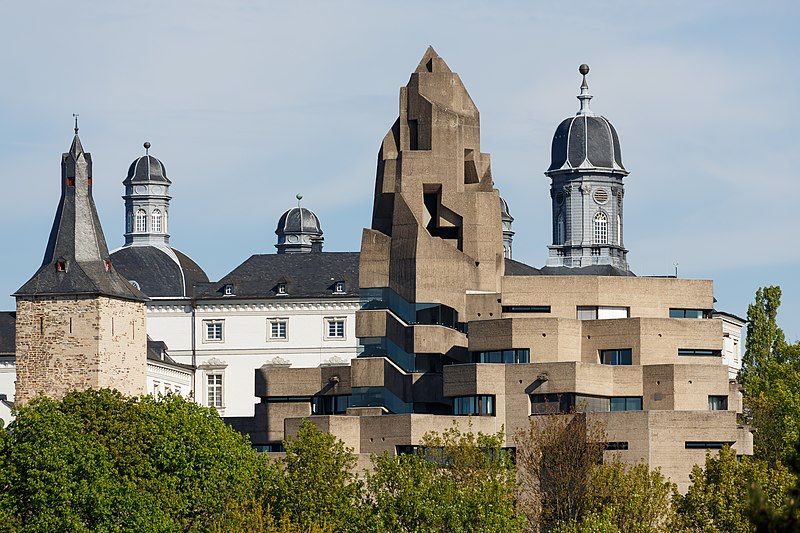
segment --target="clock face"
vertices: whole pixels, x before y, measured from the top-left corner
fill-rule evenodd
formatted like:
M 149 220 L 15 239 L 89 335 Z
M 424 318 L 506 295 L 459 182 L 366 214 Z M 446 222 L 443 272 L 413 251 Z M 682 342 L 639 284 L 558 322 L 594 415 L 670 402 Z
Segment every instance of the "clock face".
M 137 194 L 146 194 L 147 192 L 147 187 L 142 185 L 138 185 L 134 187 L 134 192 Z
M 162 186 L 152 186 L 153 194 L 160 195 L 164 194 L 164 187 Z

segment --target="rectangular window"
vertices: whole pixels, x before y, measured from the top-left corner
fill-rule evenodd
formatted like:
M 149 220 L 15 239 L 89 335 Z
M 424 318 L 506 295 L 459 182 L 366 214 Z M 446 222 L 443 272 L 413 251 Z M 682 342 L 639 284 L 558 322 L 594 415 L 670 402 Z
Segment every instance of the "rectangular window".
M 613 350 L 604 350 L 600 351 L 600 361 L 602 364 L 613 365 L 632 365 L 632 349 L 615 349 Z
M 685 449 L 722 449 L 725 445 L 730 446 L 734 444 L 734 442 L 714 441 L 685 441 Z
M 721 350 L 699 349 L 682 349 L 678 348 L 678 356 L 721 356 Z
M 334 288 L 334 292 L 339 293 L 344 293 L 345 291 L 345 282 L 343 281 L 339 281 L 335 283 Z
M 456 397 L 453 399 L 454 411 L 454 415 L 461 416 L 471 415 L 474 416 L 495 416 L 495 396 L 491 395 L 480 395 L 476 396 L 470 396 Z
M 204 342 L 222 342 L 224 338 L 223 335 L 223 328 L 224 320 L 204 320 L 203 322 Z
M 351 395 L 338 395 L 336 396 L 317 396 L 312 398 L 312 414 L 317 415 L 336 415 L 345 414 L 347 409 L 350 405 Z
M 716 410 L 724 411 L 728 410 L 728 396 L 724 395 L 708 395 L 708 402 L 709 410 L 715 411 Z
M 287 319 L 269 319 L 269 338 L 273 340 L 283 340 L 287 339 Z
M 209 374 L 206 376 L 207 382 L 206 394 L 207 400 L 207 406 L 217 408 L 223 408 L 223 378 L 222 374 Z
M 614 412 L 619 411 L 641 411 L 643 406 L 642 403 L 642 397 L 610 397 L 610 411 Z
M 496 350 L 490 351 L 472 352 L 472 362 L 479 363 L 493 363 L 516 364 L 530 363 L 530 351 L 527 349 L 510 349 L 508 350 Z
M 614 306 L 577 306 L 577 319 L 582 320 L 609 319 L 629 318 L 630 313 L 628 307 Z
M 502 306 L 502 313 L 551 313 L 551 306 L 523 305 L 513 305 L 511 306 Z
M 161 393 L 161 387 L 160 382 L 155 381 L 153 385 L 153 393 L 154 397 L 158 397 Z
M 326 337 L 330 339 L 345 339 L 345 318 L 326 318 Z
M 629 443 L 625 441 L 620 442 L 606 442 L 605 449 L 610 451 L 629 450 Z
M 709 318 L 710 314 L 710 311 L 701 309 L 693 309 L 673 308 L 669 308 L 669 318 L 692 318 L 696 319 L 705 318 Z

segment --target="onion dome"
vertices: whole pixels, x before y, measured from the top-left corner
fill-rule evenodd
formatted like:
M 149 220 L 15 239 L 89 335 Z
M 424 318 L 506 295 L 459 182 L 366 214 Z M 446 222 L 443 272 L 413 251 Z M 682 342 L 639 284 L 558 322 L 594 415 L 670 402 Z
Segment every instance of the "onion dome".
M 622 163 L 620 144 L 617 132 L 609 120 L 592 112 L 589 105 L 592 96 L 588 91 L 586 76 L 589 71 L 588 65 L 580 65 L 579 71 L 583 76 L 579 97 L 581 107 L 576 116 L 564 119 L 557 128 L 552 141 L 551 162 L 548 172 L 577 169 L 602 169 L 627 173 Z
M 165 167 L 159 159 L 149 155 L 150 142 L 145 142 L 144 146 L 146 150 L 146 154 L 133 161 L 130 166 L 126 178 L 122 183 L 126 185 L 139 182 L 162 182 L 168 184 L 172 183 L 167 176 Z
M 278 237 L 277 247 L 279 253 L 298 253 L 316 251 L 322 251 L 323 233 L 319 219 L 314 212 L 299 205 L 302 196 L 297 194 L 298 206 L 289 209 L 280 217 L 275 232 Z

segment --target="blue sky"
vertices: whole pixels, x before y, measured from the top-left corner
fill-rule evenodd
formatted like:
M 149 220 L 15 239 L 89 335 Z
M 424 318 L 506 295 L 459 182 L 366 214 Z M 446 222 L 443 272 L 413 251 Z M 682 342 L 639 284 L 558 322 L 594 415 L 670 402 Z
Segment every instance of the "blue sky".
M 589 63 L 593 110 L 610 118 L 620 134 L 625 165 L 632 172 L 626 180 L 626 243 L 632 268 L 639 274 L 669 274 L 677 260 L 681 277 L 714 278 L 718 308 L 743 316 L 757 286 L 779 283 L 784 291 L 781 323 L 791 340 L 800 338 L 800 250 L 797 233 L 800 190 L 798 33 L 793 26 L 800 12 L 796 2 L 415 2 L 197 2 L 4 2 L 1 37 L 4 82 L 0 86 L 0 245 L 4 259 L 0 275 L 0 307 L 13 308 L 11 294 L 38 268 L 59 195 L 59 160 L 70 143 L 72 113 L 80 113 L 82 142 L 93 153 L 95 197 L 110 248 L 121 245 L 123 229 L 122 178 L 146 139 L 152 143 L 151 153 L 162 159 L 172 180 L 171 242 L 199 262 L 212 278 L 219 278 L 253 253 L 272 253 L 276 220 L 298 192 L 322 220 L 327 250 L 358 250 L 361 228 L 369 224 L 377 148 L 398 113 L 398 92 L 430 43 L 459 75 L 482 113 L 482 149 L 492 154 L 494 177 L 515 218 L 515 258 L 541 267 L 550 235 L 547 169 L 552 132 L 561 119 L 577 111 L 578 64 Z

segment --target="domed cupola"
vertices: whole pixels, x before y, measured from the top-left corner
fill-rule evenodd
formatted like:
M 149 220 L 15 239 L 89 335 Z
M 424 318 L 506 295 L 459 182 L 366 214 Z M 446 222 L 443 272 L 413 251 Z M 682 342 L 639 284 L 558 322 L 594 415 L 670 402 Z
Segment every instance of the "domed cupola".
M 159 159 L 149 155 L 150 142 L 146 142 L 144 145 L 146 149 L 146 154 L 138 158 L 132 162 L 128 170 L 127 176 L 123 183 L 127 185 L 135 183 L 160 182 L 170 184 L 172 182 L 168 179 L 165 167 Z
M 589 105 L 592 95 L 588 93 L 588 85 L 586 79 L 590 67 L 584 64 L 578 69 L 583 76 L 579 97 L 580 109 L 575 116 L 564 119 L 557 128 L 553 138 L 551 152 L 551 164 L 547 172 L 578 169 L 605 169 L 626 172 L 622 161 L 619 139 L 615 129 L 607 118 L 593 114 Z
M 278 237 L 276 247 L 279 253 L 290 253 L 321 252 L 324 239 L 320 222 L 315 213 L 299 205 L 302 197 L 299 193 L 296 197 L 298 201 L 298 206 L 292 208 L 283 213 L 278 222 L 275 232 Z
M 603 266 L 607 270 L 624 274 L 628 272 L 627 253 L 623 241 L 623 216 L 624 178 L 629 175 L 622 163 L 619 139 L 614 128 L 606 118 L 596 115 L 590 110 L 589 103 L 592 97 L 589 93 L 586 78 L 590 68 L 584 64 L 578 68 L 583 78 L 579 95 L 580 109 L 576 116 L 565 119 L 557 128 L 552 143 L 552 162 L 545 175 L 551 179 L 552 235 L 547 267 L 576 268 Z

